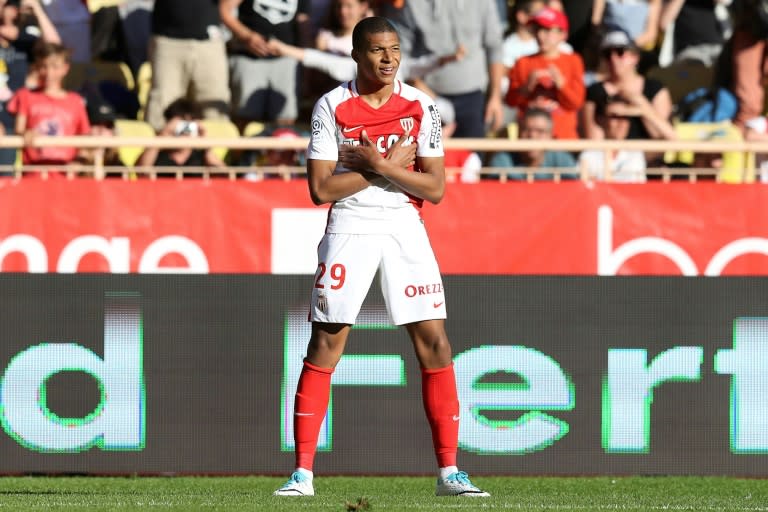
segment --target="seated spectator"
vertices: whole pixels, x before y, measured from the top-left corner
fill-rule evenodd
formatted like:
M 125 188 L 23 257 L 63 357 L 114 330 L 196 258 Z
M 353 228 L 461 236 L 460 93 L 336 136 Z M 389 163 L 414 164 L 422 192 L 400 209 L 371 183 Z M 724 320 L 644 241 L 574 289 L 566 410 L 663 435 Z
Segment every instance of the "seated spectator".
M 580 154 L 579 163 L 582 176 L 587 176 L 593 179 L 621 182 L 645 182 L 646 157 L 642 151 L 619 150 L 585 150 Z M 613 98 L 597 116 L 597 121 L 606 140 L 624 140 L 628 138 L 631 126 L 631 117 L 627 115 L 627 111 L 633 107 L 620 98 Z M 608 161 L 610 166 L 606 167 Z
M 148 148 L 138 157 L 137 166 L 172 167 L 221 167 L 225 165 L 212 149 L 174 148 L 166 149 Z M 159 136 L 176 137 L 201 137 L 205 136 L 204 128 L 200 122 L 202 118 L 202 108 L 197 102 L 183 98 L 179 98 L 168 106 L 164 111 L 165 125 L 158 133 Z M 162 177 L 177 176 L 177 172 L 156 174 Z
M 267 149 L 263 151 L 247 153 L 241 163 L 248 166 L 254 166 L 254 170 L 245 174 L 244 179 L 251 181 L 259 181 L 268 176 L 280 177 L 284 179 L 301 176 L 306 177 L 303 173 L 301 175 L 291 172 L 290 168 L 306 166 L 306 156 L 304 151 L 291 149 Z M 259 135 L 285 140 L 298 139 L 304 135 L 292 127 L 288 126 L 276 127 L 271 133 Z
M 36 164 L 55 165 L 68 164 L 75 161 L 79 153 L 78 149 L 69 147 L 31 147 L 38 135 L 55 136 L 87 135 L 91 130 L 83 99 L 79 94 L 65 90 L 62 84 L 69 70 L 69 50 L 59 44 L 40 42 L 34 46 L 34 65 L 37 75 L 38 84 L 36 88 L 30 89 L 25 87 L 18 90 L 8 104 L 9 111 L 15 115 L 15 130 L 17 134 L 23 135 L 25 144 L 22 153 L 22 160 L 25 165 Z
M 547 7 L 534 14 L 531 19 L 531 23 L 534 27 L 539 48 L 539 53 L 520 58 L 509 72 L 509 89 L 506 96 L 507 104 L 518 109 L 518 116 L 531 107 L 543 109 L 550 113 L 553 121 L 553 134 L 555 138 L 562 139 L 578 138 L 577 125 L 577 113 L 584 103 L 585 96 L 584 77 L 584 65 L 580 56 L 572 53 L 568 54 L 560 52 L 560 45 L 566 40 L 568 32 L 568 20 L 563 12 Z
M 578 163 L 570 153 L 562 151 L 554 151 L 539 149 L 533 149 L 513 153 L 500 152 L 493 155 L 489 164 L 491 167 L 514 168 L 561 169 L 568 169 L 573 171 L 558 173 L 562 179 L 578 179 L 579 175 L 575 170 Z M 534 107 L 527 110 L 518 123 L 518 139 L 543 140 L 553 139 L 552 134 L 553 125 L 550 113 L 546 110 Z M 537 179 L 551 180 L 556 178 L 555 172 L 536 172 L 534 176 Z M 507 178 L 514 180 L 527 180 L 527 174 L 521 173 L 507 172 Z
M 86 98 L 86 109 L 91 127 L 90 135 L 104 137 L 114 137 L 116 134 L 115 129 L 116 113 L 113 107 L 101 97 L 95 94 Z M 108 148 L 99 148 L 88 150 L 82 155 L 81 161 L 86 164 L 93 165 L 99 160 L 103 166 L 110 167 L 126 167 L 120 158 L 117 147 L 110 147 Z M 106 176 L 122 176 L 122 172 L 116 172 L 112 171 L 102 175 L 98 175 L 94 174 L 94 177 L 99 178 Z
M 627 33 L 620 30 L 614 30 L 605 34 L 601 44 L 601 54 L 606 63 L 606 79 L 591 85 L 587 90 L 587 99 L 580 115 L 585 138 L 600 139 L 605 137 L 597 118 L 605 113 L 607 105 L 617 99 L 622 99 L 624 103 L 618 102 L 626 111 L 622 113 L 630 119 L 630 126 L 626 139 L 661 139 L 672 140 L 676 138 L 675 131 L 669 120 L 672 112 L 672 102 L 670 94 L 661 82 L 646 78 L 637 72 L 637 65 L 639 58 L 639 50 Z

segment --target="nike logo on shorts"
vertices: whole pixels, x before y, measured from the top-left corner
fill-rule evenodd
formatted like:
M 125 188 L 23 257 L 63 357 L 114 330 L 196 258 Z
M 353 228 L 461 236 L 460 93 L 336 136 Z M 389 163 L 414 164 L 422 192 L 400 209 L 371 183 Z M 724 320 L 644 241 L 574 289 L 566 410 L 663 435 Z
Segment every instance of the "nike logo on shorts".
M 441 302 L 437 303 L 433 303 L 433 308 L 438 308 L 443 305 L 444 302 Z

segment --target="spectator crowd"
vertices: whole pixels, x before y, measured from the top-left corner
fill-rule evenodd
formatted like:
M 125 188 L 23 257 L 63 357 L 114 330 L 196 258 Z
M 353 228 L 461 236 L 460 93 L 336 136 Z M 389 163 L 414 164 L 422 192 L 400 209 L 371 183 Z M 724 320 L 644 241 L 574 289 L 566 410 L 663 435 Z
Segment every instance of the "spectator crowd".
M 37 135 L 120 135 L 120 119 L 146 123 L 159 136 L 204 137 L 214 122 L 231 124 L 235 134 L 295 138 L 305 135 L 314 101 L 340 81 L 354 79 L 355 65 L 350 55 L 352 29 L 359 20 L 370 15 L 388 16 L 399 29 L 403 58 L 398 77 L 431 94 L 442 114 L 446 137 L 514 137 L 522 139 L 671 140 L 686 136 L 682 125 L 701 122 L 714 128 L 698 132 L 697 138 L 727 137 L 768 141 L 765 99 L 767 70 L 768 2 L 745 0 L 294 0 L 0 0 L 0 131 L 22 135 L 26 145 L 20 153 L 0 148 L 0 165 L 52 166 L 99 160 L 111 165 L 224 167 L 241 165 L 252 169 L 239 174 L 247 179 L 263 179 L 254 166 L 298 165 L 304 160 L 300 152 L 254 152 L 147 148 L 128 164 L 114 150 L 103 153 L 58 147 L 33 147 Z M 629 150 L 587 150 L 580 153 L 534 150 L 519 152 L 448 152 L 446 164 L 459 169 L 458 179 L 474 182 L 486 176 L 527 179 L 520 169 L 540 168 L 539 179 L 575 179 L 581 176 L 631 182 L 647 181 L 646 168 L 700 165 L 701 161 L 680 161 L 663 154 Z M 107 66 L 126 71 L 125 83 L 86 71 Z M 706 165 L 721 167 L 726 158 L 708 158 Z M 496 173 L 479 173 L 484 166 L 498 168 Z M 175 176 L 177 171 L 157 174 Z

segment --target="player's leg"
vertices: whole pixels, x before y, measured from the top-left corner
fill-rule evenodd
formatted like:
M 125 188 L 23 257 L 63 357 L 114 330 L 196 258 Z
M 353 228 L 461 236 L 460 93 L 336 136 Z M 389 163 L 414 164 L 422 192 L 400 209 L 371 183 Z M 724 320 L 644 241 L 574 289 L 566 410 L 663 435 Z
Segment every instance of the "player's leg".
M 273 494 L 283 496 L 314 496 L 313 479 L 313 464 L 316 452 L 319 432 L 327 410 L 330 394 L 332 374 L 342 354 L 350 329 L 350 324 L 330 324 L 313 322 L 311 337 L 295 395 L 293 424 L 294 428 L 295 456 L 295 470 L 288 481 Z
M 416 354 L 421 366 L 423 405 L 431 428 L 434 448 L 439 470 L 439 476 L 436 489 L 436 495 L 486 497 L 490 495 L 471 483 L 467 474 L 458 470 L 457 461 L 460 410 L 453 364 L 451 358 L 451 347 L 444 328 L 444 319 L 418 321 L 405 326 L 412 340 Z
M 456 463 L 460 412 L 450 344 L 444 326 L 446 316 L 445 297 L 440 272 L 423 225 L 419 222 L 408 232 L 394 236 L 384 253 L 381 271 L 382 290 L 394 323 L 405 326 L 414 346 L 415 352 L 421 366 L 423 403 L 431 429 L 435 452 L 440 472 L 437 489 L 437 495 L 489 496 L 484 492 L 472 485 L 465 473 L 458 471 Z
M 318 269 L 314 278 L 310 316 L 312 322 L 312 332 L 296 392 L 294 408 L 294 436 L 296 455 L 296 468 L 287 483 L 273 494 L 284 496 L 298 496 L 313 495 L 313 465 L 320 427 L 325 416 L 329 399 L 332 374 L 342 355 L 351 326 L 355 321 L 369 288 L 378 266 L 379 254 L 374 237 L 354 235 L 326 234 L 318 247 Z

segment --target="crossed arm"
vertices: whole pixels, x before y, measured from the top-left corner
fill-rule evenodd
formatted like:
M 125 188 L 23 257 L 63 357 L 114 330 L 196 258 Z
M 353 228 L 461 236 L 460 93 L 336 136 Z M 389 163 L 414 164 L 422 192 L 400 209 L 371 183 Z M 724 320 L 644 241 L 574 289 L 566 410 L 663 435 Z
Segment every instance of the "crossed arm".
M 352 171 L 334 174 L 336 162 L 325 160 L 308 160 L 308 173 L 310 193 L 313 202 L 318 205 L 338 200 L 367 188 L 372 180 L 378 177 L 384 177 L 407 193 L 437 204 L 443 197 L 445 185 L 444 163 L 442 157 L 416 157 L 416 144 L 403 145 L 409 134 L 404 134 L 389 150 L 385 156 L 380 154 L 365 132 L 363 132 L 360 145 L 355 146 L 347 145 L 341 147 L 339 154 L 339 162 Z M 412 172 L 407 169 L 416 160 L 422 172 Z

